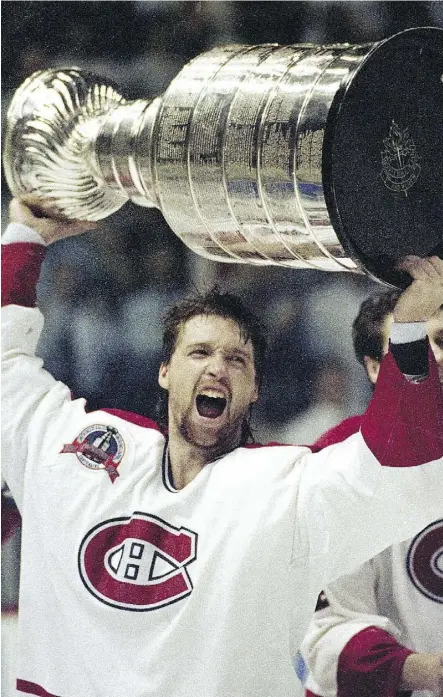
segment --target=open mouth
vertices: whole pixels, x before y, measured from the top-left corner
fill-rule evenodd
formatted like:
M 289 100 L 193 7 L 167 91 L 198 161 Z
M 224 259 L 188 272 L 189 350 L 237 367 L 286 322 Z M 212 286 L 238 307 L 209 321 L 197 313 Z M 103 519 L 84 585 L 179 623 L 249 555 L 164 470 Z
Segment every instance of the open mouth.
M 227 402 L 225 398 L 219 397 L 213 397 L 202 394 L 197 396 L 196 403 L 197 410 L 200 416 L 214 419 L 220 416 L 224 411 Z

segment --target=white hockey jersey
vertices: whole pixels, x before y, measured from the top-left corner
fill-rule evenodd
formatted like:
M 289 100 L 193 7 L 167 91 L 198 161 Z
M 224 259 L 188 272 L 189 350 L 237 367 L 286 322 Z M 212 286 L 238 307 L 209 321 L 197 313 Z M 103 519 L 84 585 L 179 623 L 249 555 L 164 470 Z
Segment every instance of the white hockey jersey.
M 375 394 L 362 424 L 362 432 L 318 453 L 296 446 L 238 448 L 207 466 L 183 490 L 175 490 L 168 473 L 164 436 L 151 421 L 136 416 L 102 411 L 89 413 L 83 400 L 72 400 L 68 387 L 53 380 L 33 353 L 43 324 L 40 312 L 31 306 L 34 294 L 28 285 L 35 279 L 43 251 L 36 244 L 9 244 L 3 252 L 5 301 L 3 334 L 3 471 L 23 518 L 18 677 L 18 692 L 53 697 L 289 697 L 298 690 L 293 661 L 320 592 L 326 583 L 351 570 L 393 542 L 409 537 L 436 518 L 441 509 L 443 472 L 443 409 L 435 364 L 430 357 L 431 376 L 419 385 L 406 382 L 390 354 L 384 362 Z
M 327 586 L 325 593 L 325 607 L 316 612 L 301 647 L 301 651 L 310 673 L 304 685 L 310 692 L 325 697 L 345 697 L 354 694 L 386 697 L 391 694 L 390 689 L 398 684 L 404 659 L 409 652 L 401 651 L 403 646 L 415 652 L 437 654 L 443 650 L 443 518 L 432 523 L 410 540 L 390 547 L 352 573 Z M 383 632 L 391 634 L 395 641 L 390 642 Z M 392 677 L 398 666 L 397 682 Z M 415 697 L 424 693 L 414 692 Z
M 313 617 L 301 646 L 300 672 L 308 695 L 320 695 L 324 697 L 351 697 L 356 694 L 362 697 L 391 697 L 397 693 L 404 660 L 411 651 L 436 654 L 442 651 L 443 643 L 443 517 L 429 524 L 413 538 L 388 548 L 353 572 L 328 585 L 319 600 L 318 609 Z M 317 447 L 324 447 L 347 437 L 359 428 L 362 417 L 352 417 L 328 432 L 316 443 Z M 425 696 L 431 693 L 415 691 L 414 697 Z

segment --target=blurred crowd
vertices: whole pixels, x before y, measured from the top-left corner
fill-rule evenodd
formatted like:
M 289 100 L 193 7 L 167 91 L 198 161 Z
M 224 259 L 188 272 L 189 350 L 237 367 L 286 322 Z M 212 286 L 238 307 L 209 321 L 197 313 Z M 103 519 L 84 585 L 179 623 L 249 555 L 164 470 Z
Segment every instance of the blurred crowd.
M 251 307 L 259 310 L 269 328 L 271 340 L 262 396 L 252 421 L 257 440 L 276 440 L 281 436 L 299 443 L 312 442 L 320 433 L 349 415 L 363 411 L 368 400 L 368 382 L 356 362 L 351 341 L 351 325 L 361 302 L 377 285 L 365 276 L 223 264 L 207 261 L 190 252 L 168 227 L 159 211 L 127 204 L 92 233 L 51 246 L 39 286 L 40 304 L 47 320 L 39 351 L 51 373 L 68 384 L 75 396 L 86 396 L 91 409 L 102 407 L 119 408 L 154 416 L 157 398 L 156 378 L 160 352 L 161 316 L 175 299 L 196 288 L 203 289 L 215 283 L 241 295 Z M 114 80 L 127 99 L 146 98 L 161 94 L 187 61 L 213 46 L 230 43 L 366 42 L 381 39 L 410 26 L 443 26 L 443 2 L 159 2 L 146 0 L 137 2 L 3 2 L 2 79 L 3 117 L 12 93 L 35 69 L 74 65 Z M 3 568 L 2 607 L 12 607 L 16 599 L 16 570 L 7 565 Z M 2 220 L 4 228 L 10 195 L 3 180 L 2 195 Z

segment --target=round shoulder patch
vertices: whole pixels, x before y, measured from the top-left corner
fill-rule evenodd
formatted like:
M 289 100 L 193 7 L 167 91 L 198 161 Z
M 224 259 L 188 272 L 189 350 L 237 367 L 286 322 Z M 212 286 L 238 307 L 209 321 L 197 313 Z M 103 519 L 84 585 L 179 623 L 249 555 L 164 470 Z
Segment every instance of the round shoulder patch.
M 119 476 L 117 469 L 118 465 L 122 459 L 125 451 L 125 447 L 123 439 L 116 428 L 108 425 L 94 424 L 82 430 L 78 437 L 71 443 L 63 446 L 61 453 L 74 453 L 81 464 L 89 469 L 96 470 L 107 470 L 112 482 Z

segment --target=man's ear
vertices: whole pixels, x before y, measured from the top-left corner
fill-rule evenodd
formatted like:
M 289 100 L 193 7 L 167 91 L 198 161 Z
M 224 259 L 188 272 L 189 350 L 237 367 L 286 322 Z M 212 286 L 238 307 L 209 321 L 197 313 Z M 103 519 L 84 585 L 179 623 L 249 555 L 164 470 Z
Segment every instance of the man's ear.
M 160 366 L 158 378 L 158 382 L 160 386 L 166 390 L 168 390 L 169 386 L 169 367 L 167 363 L 161 363 Z
M 374 385 L 376 384 L 380 368 L 380 361 L 372 357 L 368 356 L 364 356 L 364 366 L 366 370 L 369 380 Z

